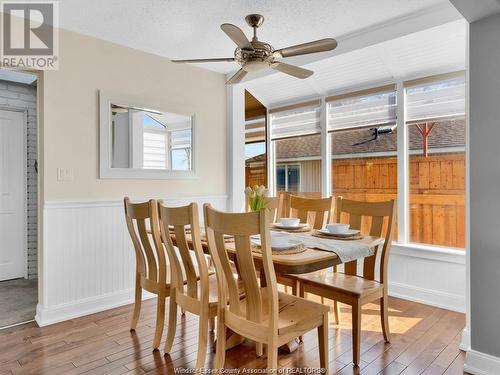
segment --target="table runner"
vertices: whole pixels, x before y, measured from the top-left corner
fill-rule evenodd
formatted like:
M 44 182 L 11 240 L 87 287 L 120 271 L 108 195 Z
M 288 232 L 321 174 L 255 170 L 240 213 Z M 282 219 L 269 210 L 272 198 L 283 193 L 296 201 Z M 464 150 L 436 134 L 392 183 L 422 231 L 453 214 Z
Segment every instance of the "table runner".
M 343 240 L 327 239 L 311 236 L 310 234 L 294 233 L 290 233 L 290 240 L 294 240 L 301 241 L 306 247 L 319 250 L 333 252 L 338 256 L 343 263 L 369 256 L 372 254 L 372 250 L 368 244 L 357 241 L 347 241 Z

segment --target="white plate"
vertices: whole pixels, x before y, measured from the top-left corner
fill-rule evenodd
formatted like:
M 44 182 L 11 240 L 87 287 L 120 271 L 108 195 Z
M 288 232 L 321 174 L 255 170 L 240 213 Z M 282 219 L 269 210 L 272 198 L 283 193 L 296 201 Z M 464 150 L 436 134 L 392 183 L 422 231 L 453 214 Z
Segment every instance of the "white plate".
M 358 230 L 350 229 L 343 233 L 332 233 L 326 229 L 321 229 L 317 231 L 323 234 L 334 237 L 350 237 L 358 235 L 361 232 Z
M 283 225 L 280 223 L 273 223 L 272 226 L 281 229 L 288 229 L 286 230 L 300 229 L 304 228 L 308 226 L 308 224 L 302 223 L 297 224 L 299 225 L 293 226 L 287 226 Z
M 272 247 L 272 250 L 285 250 L 298 245 L 302 244 L 303 242 L 299 240 L 295 240 L 291 239 L 287 245 L 282 247 Z M 252 244 L 256 245 L 257 246 L 261 246 L 261 243 L 260 238 L 256 238 L 252 237 L 251 240 Z

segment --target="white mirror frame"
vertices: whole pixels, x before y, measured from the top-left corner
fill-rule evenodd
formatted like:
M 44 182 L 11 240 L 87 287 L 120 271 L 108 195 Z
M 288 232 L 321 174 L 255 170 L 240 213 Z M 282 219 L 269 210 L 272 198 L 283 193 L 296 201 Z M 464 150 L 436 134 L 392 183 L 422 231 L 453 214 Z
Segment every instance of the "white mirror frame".
M 198 139 L 196 119 L 196 111 L 183 105 L 174 104 L 172 103 L 164 105 L 160 108 L 156 105 L 144 103 L 141 98 L 123 94 L 112 93 L 107 91 L 99 90 L 99 179 L 191 179 L 197 177 L 196 169 L 198 164 L 198 154 L 196 146 Z M 187 171 L 177 170 L 141 169 L 135 168 L 111 168 L 111 103 L 132 107 L 153 109 L 159 111 L 184 114 L 191 117 L 192 134 L 191 147 L 191 170 Z

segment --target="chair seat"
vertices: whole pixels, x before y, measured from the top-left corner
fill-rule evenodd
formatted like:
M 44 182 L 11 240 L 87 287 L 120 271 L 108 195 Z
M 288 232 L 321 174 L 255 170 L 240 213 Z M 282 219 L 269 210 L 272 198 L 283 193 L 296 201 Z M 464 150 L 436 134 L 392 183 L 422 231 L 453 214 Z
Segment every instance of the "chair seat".
M 305 286 L 307 291 L 307 286 L 318 288 L 332 292 L 346 294 L 362 298 L 373 294 L 378 295 L 384 290 L 384 285 L 374 280 L 369 280 L 362 277 L 349 275 L 339 272 L 334 272 L 330 269 L 325 271 L 319 271 L 307 274 L 297 275 L 298 281 Z M 329 298 L 326 294 L 323 296 Z
M 278 292 L 279 309 L 278 330 L 278 335 L 282 335 L 293 332 L 309 331 L 311 326 L 317 327 L 317 322 L 323 319 L 323 314 L 330 312 L 330 307 L 322 304 L 284 293 Z M 262 300 L 262 314 L 263 312 L 262 324 L 267 325 L 269 312 L 268 295 L 267 288 L 261 288 Z M 246 309 L 247 301 L 244 297 L 240 302 L 241 316 L 246 316 Z

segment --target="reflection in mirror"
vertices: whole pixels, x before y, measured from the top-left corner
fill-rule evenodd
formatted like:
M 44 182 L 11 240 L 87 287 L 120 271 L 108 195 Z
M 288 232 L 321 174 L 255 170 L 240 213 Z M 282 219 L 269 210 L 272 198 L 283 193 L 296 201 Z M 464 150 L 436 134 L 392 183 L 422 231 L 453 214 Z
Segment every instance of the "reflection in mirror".
M 192 169 L 192 117 L 188 115 L 157 111 L 148 109 L 132 107 L 111 103 L 111 168 L 155 169 L 160 170 L 173 170 L 188 171 Z

